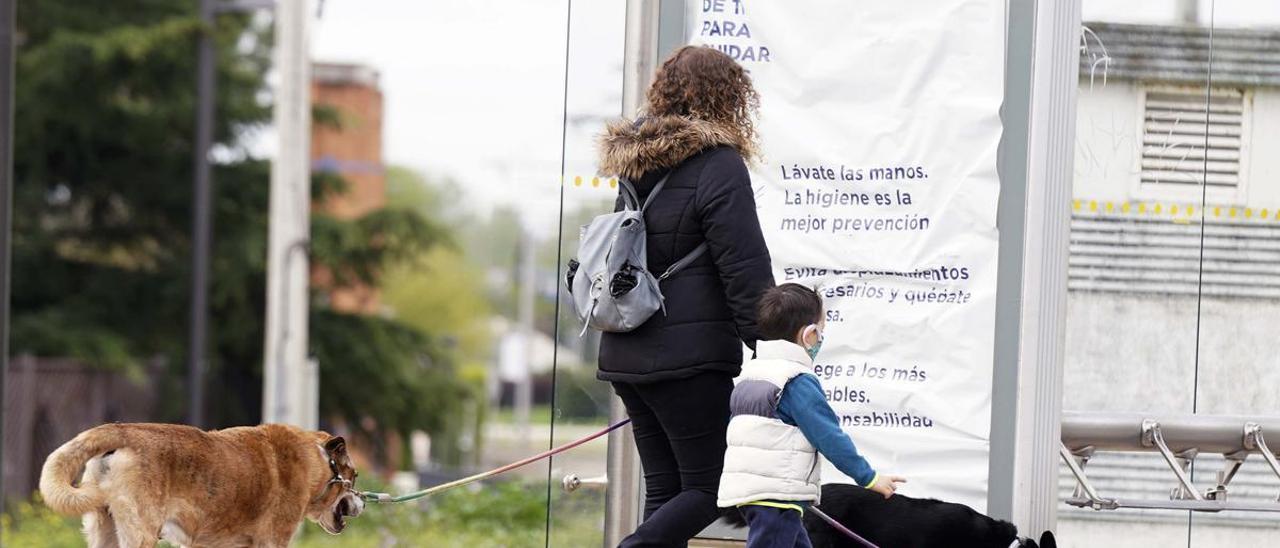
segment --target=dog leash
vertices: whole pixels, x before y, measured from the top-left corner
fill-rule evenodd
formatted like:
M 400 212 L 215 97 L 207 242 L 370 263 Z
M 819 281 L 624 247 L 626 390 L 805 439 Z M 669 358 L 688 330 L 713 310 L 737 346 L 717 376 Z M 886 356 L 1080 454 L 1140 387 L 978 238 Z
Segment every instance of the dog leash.
M 868 548 L 879 548 L 878 546 L 855 533 L 825 513 L 820 510 L 815 506 L 811 506 L 806 510 L 811 512 L 823 520 L 828 524 L 838 531 L 863 545 Z
M 361 498 L 370 503 L 403 503 L 423 498 L 500 474 L 567 451 L 603 436 L 631 422 L 630 419 L 624 419 L 590 435 L 549 450 L 497 468 L 425 489 L 396 496 L 387 493 L 359 491 Z M 868 548 L 879 548 L 878 546 L 861 537 L 816 507 L 812 505 L 808 510 L 816 515 L 838 531 Z
M 369 492 L 358 492 L 362 499 L 371 503 L 401 503 L 423 498 L 458 487 L 491 477 L 564 452 L 601 437 L 629 423 L 631 419 L 624 419 L 590 435 L 549 450 L 491 470 L 425 489 L 396 496 L 387 493 Z

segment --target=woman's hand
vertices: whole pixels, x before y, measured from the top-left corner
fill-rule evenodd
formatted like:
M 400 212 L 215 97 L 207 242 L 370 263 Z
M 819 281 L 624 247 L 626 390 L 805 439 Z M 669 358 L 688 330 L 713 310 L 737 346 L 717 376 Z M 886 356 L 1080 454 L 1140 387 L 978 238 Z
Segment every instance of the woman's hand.
M 907 482 L 906 478 L 899 476 L 890 475 L 879 478 L 869 489 L 884 496 L 886 499 L 892 496 L 898 488 L 898 484 Z

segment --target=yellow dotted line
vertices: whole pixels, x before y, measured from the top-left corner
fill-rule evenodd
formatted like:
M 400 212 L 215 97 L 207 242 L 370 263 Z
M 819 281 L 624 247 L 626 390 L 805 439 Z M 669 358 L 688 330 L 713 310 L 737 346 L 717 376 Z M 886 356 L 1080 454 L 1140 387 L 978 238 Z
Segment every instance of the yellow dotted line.
M 1194 217 L 1197 211 L 1196 206 L 1188 205 L 1135 202 L 1119 202 L 1075 199 L 1071 205 L 1074 212 L 1087 211 L 1091 213 L 1105 212 L 1129 214 L 1135 212 L 1140 215 L 1163 215 L 1167 213 L 1170 217 L 1186 219 Z M 1206 209 L 1205 214 L 1214 218 L 1272 220 L 1280 221 L 1280 208 L 1267 208 L 1255 209 L 1250 207 L 1212 206 Z
M 602 183 L 607 184 L 607 187 L 611 189 L 616 189 L 618 185 L 618 182 L 616 178 L 611 178 L 606 180 L 593 176 L 589 180 L 580 175 L 578 175 L 573 177 L 573 185 L 576 187 L 581 187 L 588 183 L 593 188 L 597 188 L 601 187 Z

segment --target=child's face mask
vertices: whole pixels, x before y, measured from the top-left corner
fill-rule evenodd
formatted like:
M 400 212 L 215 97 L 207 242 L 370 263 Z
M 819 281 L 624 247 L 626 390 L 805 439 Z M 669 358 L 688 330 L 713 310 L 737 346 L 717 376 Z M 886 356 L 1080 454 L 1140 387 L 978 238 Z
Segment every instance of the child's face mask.
M 811 331 L 816 333 L 816 342 L 810 346 L 807 347 L 806 350 L 811 359 L 816 359 L 824 341 L 824 333 L 820 326 L 815 324 L 806 327 L 802 337 L 802 342 L 807 341 L 808 338 Z

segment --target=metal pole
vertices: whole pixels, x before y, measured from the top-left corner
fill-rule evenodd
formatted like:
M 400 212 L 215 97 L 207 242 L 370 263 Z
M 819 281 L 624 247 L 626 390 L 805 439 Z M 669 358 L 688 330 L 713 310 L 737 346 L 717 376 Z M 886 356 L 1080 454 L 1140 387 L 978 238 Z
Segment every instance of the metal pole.
M 191 297 L 189 328 L 188 365 L 189 400 L 188 423 L 201 428 L 204 423 L 204 392 L 205 360 L 208 308 L 208 281 L 212 224 L 211 201 L 211 169 L 209 155 L 213 138 L 216 80 L 213 36 L 215 21 L 214 0 L 200 0 L 199 9 L 203 27 L 198 40 L 197 53 L 197 97 L 193 162 L 194 183 L 193 201 Z
M 1159 425 L 1163 439 L 1173 453 L 1182 453 L 1194 450 L 1200 453 L 1235 454 L 1254 450 L 1247 441 L 1246 426 L 1250 424 L 1261 424 L 1280 431 L 1280 416 L 1207 415 L 1199 414 L 1168 415 L 1121 412 L 1066 411 L 1061 415 L 1061 443 L 1072 451 L 1089 448 L 1095 451 L 1153 451 L 1154 446 L 1144 442 L 1144 424 L 1150 420 Z
M 1021 351 L 1019 365 L 1018 416 L 1026 418 L 1018 423 L 1019 455 L 1015 470 L 1014 523 L 1031 531 L 1053 530 L 1057 525 L 1059 456 L 1067 303 L 1067 266 L 1070 230 L 1070 202 L 1072 198 L 1076 125 L 1076 95 L 1079 79 L 1079 39 L 1082 23 L 1080 2 L 1040 2 L 1035 19 L 1034 64 L 1031 93 L 1027 170 L 1026 231 L 1024 240 Z
M 677 49 L 688 43 L 686 19 L 688 15 L 687 0 L 660 0 L 660 16 L 656 59 L 664 59 Z
M 5 379 L 8 367 L 9 335 L 10 267 L 12 194 L 13 100 L 16 0 L 0 0 L 0 410 L 4 410 Z M 4 512 L 3 472 L 0 470 L 0 513 Z M 3 455 L 3 418 L 0 412 L 0 455 Z
M 308 28 L 313 13 L 308 0 L 282 0 L 277 3 L 275 26 L 275 66 L 281 78 L 275 96 L 274 120 L 280 144 L 271 171 L 267 296 L 267 322 L 264 361 L 263 421 L 288 423 L 309 428 L 307 417 L 316 415 L 302 407 L 319 400 L 307 392 L 314 384 L 306 382 L 308 302 L 308 256 L 310 197 L 309 149 L 310 145 L 310 81 L 311 67 Z
M 521 227 L 519 259 L 518 304 L 517 317 L 521 348 L 520 351 L 523 368 L 516 383 L 514 397 L 514 411 L 520 443 L 524 449 L 529 446 L 531 438 L 530 413 L 532 404 L 533 378 L 533 351 L 536 265 L 535 264 L 535 243 L 527 223 L 521 218 Z
M 606 508 L 604 543 L 606 547 L 617 546 L 622 539 L 633 531 L 640 521 L 641 511 L 640 467 L 630 426 L 610 433 L 608 441 Z M 626 12 L 623 81 L 623 113 L 628 116 L 635 116 L 643 105 L 644 98 L 656 67 L 660 10 L 660 0 L 627 0 Z M 627 416 L 621 400 L 614 395 L 610 404 L 610 422 L 615 423 Z
M 997 210 L 997 220 L 1000 242 L 998 251 L 996 317 L 992 391 L 987 514 L 1010 521 L 1013 514 L 1013 476 L 1017 439 L 1017 396 L 1018 392 L 1021 290 L 1023 272 L 1022 237 L 1025 230 L 1025 208 L 1027 177 L 1027 141 L 1028 135 L 1036 0 L 1011 0 L 1008 5 L 1006 40 L 1004 101 L 1000 111 L 1003 130 L 998 152 L 998 169 L 1000 188 Z
M 1010 64 L 1018 59 L 1012 52 L 1030 50 L 1030 65 L 1019 74 L 1008 72 L 1006 78 L 1024 78 L 1023 83 L 1008 81 L 1004 118 L 1008 131 L 1020 130 L 1010 124 L 1021 123 L 1026 132 L 1025 150 L 1007 146 L 1002 152 L 1020 155 L 1001 159 L 1001 183 L 998 216 L 1000 250 L 999 254 L 992 420 L 992 451 L 988 505 L 992 516 L 1011 520 L 1021 531 L 1053 530 L 1056 521 L 1059 444 L 1067 292 L 1066 279 L 1074 150 L 1076 89 L 1078 84 L 1080 1 L 1032 3 L 1032 35 L 1012 31 L 1007 48 Z M 1023 11 L 1011 9 L 1011 17 Z

